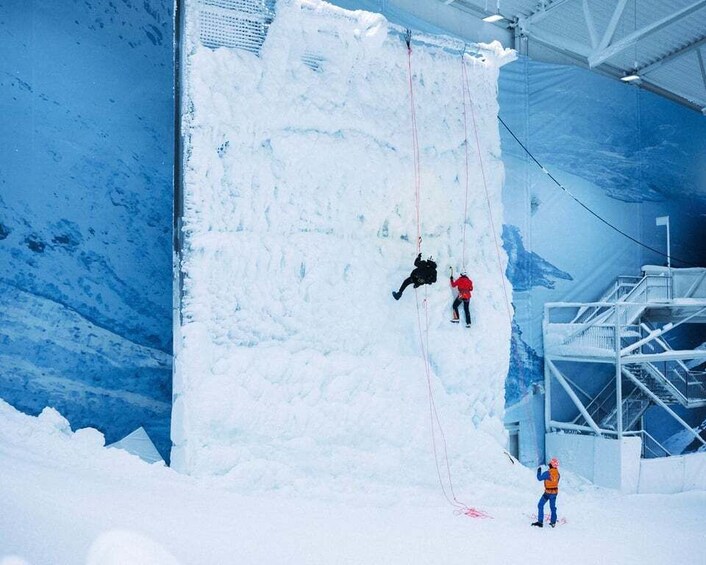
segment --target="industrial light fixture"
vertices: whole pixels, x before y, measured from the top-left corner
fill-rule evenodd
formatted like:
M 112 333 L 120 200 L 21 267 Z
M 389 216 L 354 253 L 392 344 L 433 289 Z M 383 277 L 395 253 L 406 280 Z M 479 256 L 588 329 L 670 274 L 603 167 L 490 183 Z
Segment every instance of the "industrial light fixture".
M 621 81 L 626 82 L 632 82 L 638 80 L 642 79 L 641 78 L 637 73 L 633 72 L 633 73 L 627 75 L 620 78 Z
M 482 18 L 482 21 L 489 23 L 495 23 L 504 19 L 505 19 L 500 13 L 500 0 L 496 0 L 496 8 L 495 13 Z M 486 12 L 487 10 L 487 1 L 486 3 Z
M 502 15 L 498 14 L 494 14 L 487 16 L 484 18 L 482 18 L 482 21 L 489 23 L 494 23 L 502 20 L 505 19 Z

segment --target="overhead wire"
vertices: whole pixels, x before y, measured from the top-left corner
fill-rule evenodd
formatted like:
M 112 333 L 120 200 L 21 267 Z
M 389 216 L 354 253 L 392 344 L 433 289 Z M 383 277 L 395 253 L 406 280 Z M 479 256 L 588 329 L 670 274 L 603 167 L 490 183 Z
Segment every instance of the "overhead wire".
M 673 261 L 677 261 L 687 266 L 694 267 L 699 266 L 691 262 L 665 253 L 646 244 L 625 232 L 601 216 L 584 203 L 570 191 L 552 175 L 522 142 L 500 116 L 497 117 L 500 122 L 526 153 L 545 174 L 562 190 L 578 204 L 589 213 L 601 222 L 616 232 L 638 245 L 646 249 L 663 257 L 669 258 Z

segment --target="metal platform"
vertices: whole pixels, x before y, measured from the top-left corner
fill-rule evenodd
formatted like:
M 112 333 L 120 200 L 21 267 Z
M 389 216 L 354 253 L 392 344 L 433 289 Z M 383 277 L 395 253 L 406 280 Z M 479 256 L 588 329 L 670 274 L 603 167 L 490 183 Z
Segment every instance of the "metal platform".
M 596 303 L 549 303 L 545 305 L 544 330 L 545 378 L 545 425 L 547 433 L 558 430 L 620 438 L 637 434 L 643 436 L 643 457 L 671 454 L 644 430 L 642 417 L 649 407 L 659 405 L 705 446 L 706 441 L 670 408 L 677 405 L 690 409 L 706 406 L 706 346 L 697 343 L 692 349 L 675 349 L 669 344 L 675 330 L 684 324 L 706 324 L 706 268 L 679 269 L 645 266 L 641 277 L 620 276 Z M 575 417 L 565 422 L 554 419 L 552 411 L 552 388 L 557 382 L 577 409 Z M 596 378 L 580 386 L 572 373 L 591 374 L 590 364 L 600 364 L 602 369 L 593 365 Z M 612 377 L 606 378 L 605 364 L 613 365 Z

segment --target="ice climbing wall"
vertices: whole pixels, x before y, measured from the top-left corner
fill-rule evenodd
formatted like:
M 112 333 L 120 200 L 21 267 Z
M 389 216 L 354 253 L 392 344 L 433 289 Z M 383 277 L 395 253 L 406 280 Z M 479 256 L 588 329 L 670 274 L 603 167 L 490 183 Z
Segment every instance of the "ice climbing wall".
M 186 4 L 185 127 L 184 293 L 176 359 L 172 462 L 177 468 L 196 475 L 229 475 L 238 489 L 369 494 L 437 486 L 426 370 L 419 339 L 428 345 L 431 389 L 448 448 L 449 465 L 461 488 L 489 478 L 488 466 L 505 459 L 502 417 L 505 379 L 509 358 L 510 319 L 506 299 L 512 291 L 504 276 L 506 260 L 501 244 L 503 170 L 496 117 L 498 68 L 513 55 L 493 46 L 465 54 L 472 104 L 467 111 L 468 145 L 464 144 L 461 43 L 413 34 L 411 64 L 420 151 L 422 252 L 439 262 L 439 279 L 436 285 L 407 290 L 399 303 L 390 294 L 409 273 L 418 250 L 408 55 L 402 32 L 377 14 L 344 11 L 319 1 L 280 1 L 259 55 L 246 50 L 207 47 L 199 42 L 199 3 Z M 448 282 L 448 266 L 462 267 L 464 222 L 466 230 L 468 271 L 476 286 L 471 305 L 473 328 L 449 324 L 453 295 Z M 435 437 L 438 456 L 445 458 L 438 428 Z M 466 209 L 466 155 L 469 160 L 468 200 Z

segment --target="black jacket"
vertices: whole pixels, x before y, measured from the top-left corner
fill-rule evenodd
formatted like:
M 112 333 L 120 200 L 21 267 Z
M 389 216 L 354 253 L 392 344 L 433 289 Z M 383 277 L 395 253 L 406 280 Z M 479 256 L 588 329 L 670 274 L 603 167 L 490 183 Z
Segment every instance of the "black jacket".
M 431 284 L 437 281 L 437 265 L 431 258 L 427 260 L 421 259 L 421 252 L 414 261 L 415 269 L 411 272 L 411 277 L 414 284 L 415 288 L 424 284 Z

